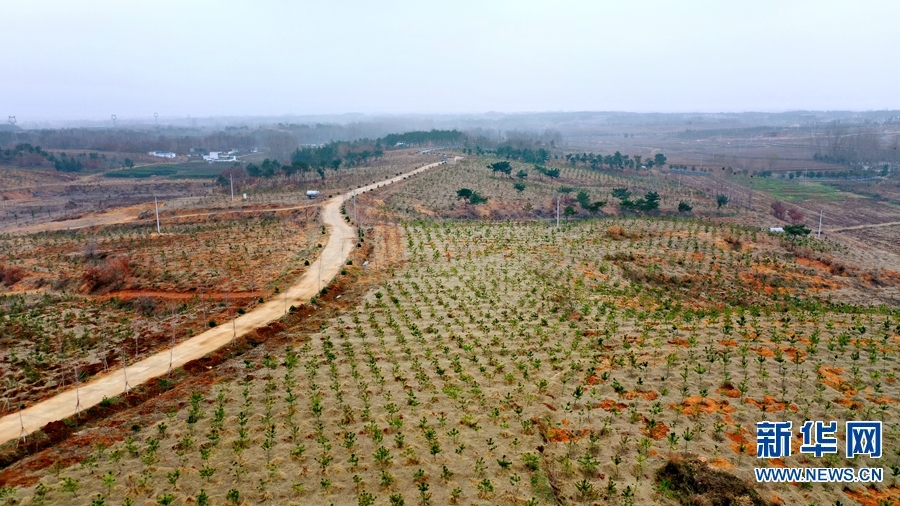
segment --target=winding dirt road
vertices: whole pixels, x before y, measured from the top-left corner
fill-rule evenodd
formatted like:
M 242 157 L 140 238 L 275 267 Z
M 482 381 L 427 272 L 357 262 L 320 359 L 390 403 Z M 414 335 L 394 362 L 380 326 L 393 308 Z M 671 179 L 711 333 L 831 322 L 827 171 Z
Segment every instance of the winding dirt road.
M 170 350 L 165 350 L 124 368 L 99 375 L 90 381 L 20 411 L 0 418 L 0 444 L 26 435 L 39 429 L 48 423 L 67 418 L 100 403 L 104 397 L 112 398 L 185 364 L 228 344 L 236 337 L 268 324 L 284 315 L 286 307 L 307 301 L 316 294 L 340 271 L 356 242 L 356 230 L 342 216 L 340 209 L 344 201 L 354 195 L 387 185 L 445 163 L 438 161 L 393 178 L 375 183 L 335 197 L 325 202 L 322 212 L 323 221 L 329 232 L 329 238 L 320 255 L 298 281 L 283 294 L 230 322 L 218 326 L 179 344 Z

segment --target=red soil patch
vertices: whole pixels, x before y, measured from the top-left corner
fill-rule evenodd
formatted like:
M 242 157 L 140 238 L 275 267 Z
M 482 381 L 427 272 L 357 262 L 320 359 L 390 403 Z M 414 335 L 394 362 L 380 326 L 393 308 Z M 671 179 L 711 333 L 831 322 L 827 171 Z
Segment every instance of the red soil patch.
M 845 398 L 841 398 L 834 401 L 836 403 L 853 410 L 859 410 L 863 409 L 862 403 Z
M 676 338 L 671 340 L 670 341 L 669 339 L 668 344 L 675 345 L 684 348 L 688 348 L 689 344 L 686 339 L 680 338 Z
M 741 392 L 735 387 L 730 383 L 725 383 L 722 387 L 718 389 L 718 393 L 719 393 L 730 398 L 737 398 L 741 397 Z
M 826 385 L 839 392 L 844 393 L 845 396 L 851 397 L 856 394 L 856 390 L 852 389 L 848 383 L 841 376 L 845 369 L 839 367 L 823 366 L 818 369 L 818 374 L 822 376 L 821 382 Z
M 584 429 L 577 432 L 567 429 L 556 429 L 552 428 L 547 430 L 546 435 L 547 441 L 555 443 L 560 442 L 565 443 L 571 441 L 575 441 L 580 439 L 588 434 L 590 430 Z
M 735 347 L 737 346 L 737 342 L 735 340 L 731 339 L 723 339 L 725 340 L 720 340 L 719 343 L 724 346 L 731 347 Z
M 620 411 L 628 407 L 623 403 L 618 403 L 610 399 L 605 399 L 595 406 L 598 408 L 601 408 L 611 413 L 614 410 Z
M 675 409 L 681 405 L 683 414 L 689 415 L 696 414 L 701 412 L 709 414 L 718 412 L 725 413 L 731 413 L 736 410 L 731 406 L 727 400 L 719 402 L 709 398 L 703 398 L 699 396 L 692 396 L 685 399 L 684 403 L 680 404 L 671 404 L 669 409 Z
M 669 431 L 669 427 L 664 424 L 662 422 L 658 423 L 651 429 L 647 427 L 642 428 L 641 431 L 644 435 L 650 438 L 655 440 L 659 440 L 665 437 Z
M 859 490 L 844 489 L 843 492 L 850 498 L 858 502 L 864 506 L 880 506 L 883 504 L 897 504 L 897 499 L 900 498 L 900 488 L 894 486 L 890 487 L 886 490 L 880 490 L 873 485 Z
M 798 408 L 794 404 L 785 405 L 785 403 L 777 401 L 775 398 L 769 395 L 764 395 L 762 400 L 758 400 L 751 398 L 746 398 L 744 402 L 752 405 L 765 412 L 773 412 L 782 411 L 786 409 L 797 412 Z
M 658 398 L 658 394 L 653 391 L 646 391 L 648 392 L 640 391 L 630 391 L 625 393 L 622 397 L 628 400 L 632 400 L 636 398 L 641 398 L 652 401 Z
M 798 257 L 796 260 L 798 264 L 805 266 L 814 268 L 821 271 L 830 273 L 831 268 L 823 262 L 802 257 Z
M 775 356 L 775 353 L 770 349 L 766 347 L 759 347 L 757 348 L 751 348 L 751 350 L 755 351 L 759 355 L 764 357 L 771 358 Z
M 240 302 L 241 300 L 255 299 L 261 297 L 268 297 L 270 293 L 262 291 L 215 292 L 178 292 L 147 290 L 116 290 L 98 297 L 97 300 L 108 300 L 114 298 L 125 301 L 131 300 L 143 297 L 156 299 L 177 300 L 189 300 L 196 297 L 205 299 L 218 300 L 224 300 L 228 299 Z
M 595 385 L 601 382 L 602 382 L 602 380 L 599 376 L 595 375 L 592 375 L 588 377 L 586 381 L 587 385 Z
M 726 435 L 733 443 L 729 445 L 735 453 L 740 454 L 742 453 L 741 448 L 742 443 L 744 446 L 743 454 L 754 456 L 756 455 L 755 440 L 752 440 L 746 436 L 750 434 L 746 430 L 742 429 L 737 433 L 726 433 Z
M 720 457 L 716 457 L 711 461 L 709 463 L 710 467 L 721 469 L 730 469 L 735 467 L 731 462 L 725 459 Z

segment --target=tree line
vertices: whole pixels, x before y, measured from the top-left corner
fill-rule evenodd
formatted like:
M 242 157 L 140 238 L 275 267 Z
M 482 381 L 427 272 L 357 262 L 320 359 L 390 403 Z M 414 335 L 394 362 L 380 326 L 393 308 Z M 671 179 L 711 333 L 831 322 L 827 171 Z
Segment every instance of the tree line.
M 65 152 L 55 153 L 48 152 L 40 146 L 34 146 L 28 143 L 19 143 L 14 148 L 0 150 L 0 164 L 14 165 L 25 168 L 36 168 L 50 166 L 61 172 L 79 172 L 84 169 L 97 169 L 115 162 L 115 158 L 111 161 L 106 155 L 93 152 L 68 156 Z

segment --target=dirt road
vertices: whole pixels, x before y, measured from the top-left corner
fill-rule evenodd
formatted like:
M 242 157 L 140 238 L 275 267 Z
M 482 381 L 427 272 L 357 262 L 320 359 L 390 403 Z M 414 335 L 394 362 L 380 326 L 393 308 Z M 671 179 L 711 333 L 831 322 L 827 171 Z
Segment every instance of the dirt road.
M 844 227 L 830 229 L 826 231 L 826 233 L 856 230 L 871 228 L 876 228 L 892 226 L 900 225 L 900 221 L 896 221 L 892 222 L 887 222 L 881 223 L 860 225 Z
M 133 222 L 153 222 L 156 218 L 150 218 L 142 220 L 139 217 L 142 212 L 155 210 L 152 204 L 143 204 L 134 206 L 119 208 L 106 212 L 63 221 L 52 221 L 9 229 L 7 233 L 20 235 L 49 231 L 72 230 L 97 226 L 105 226 Z M 208 216 L 219 214 L 242 213 L 258 213 L 288 211 L 310 208 L 313 204 L 306 203 L 298 205 L 285 207 L 248 209 L 238 208 L 227 208 L 219 210 L 185 214 L 176 214 L 166 216 L 163 221 L 175 219 Z
M 246 314 L 187 340 L 169 350 L 163 351 L 124 368 L 98 376 L 91 381 L 20 411 L 0 418 L 0 444 L 30 433 L 53 421 L 64 419 L 100 403 L 104 397 L 113 398 L 134 387 L 157 377 L 228 344 L 236 337 L 268 324 L 284 315 L 286 307 L 307 301 L 316 294 L 340 271 L 356 242 L 356 228 L 346 221 L 340 211 L 343 202 L 354 195 L 387 185 L 444 163 L 437 161 L 396 177 L 369 185 L 330 199 L 323 205 L 322 216 L 329 233 L 328 241 L 317 259 L 293 286 L 284 293 Z

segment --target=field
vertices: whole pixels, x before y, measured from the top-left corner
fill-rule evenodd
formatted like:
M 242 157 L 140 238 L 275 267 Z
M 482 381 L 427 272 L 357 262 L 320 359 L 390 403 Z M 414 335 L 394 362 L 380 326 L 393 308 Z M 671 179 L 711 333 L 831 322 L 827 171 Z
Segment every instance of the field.
M 521 170 L 529 174 L 524 179 L 493 174 L 485 165 L 498 161 L 489 157 L 463 160 L 440 171 L 419 176 L 412 182 L 387 188 L 376 196 L 360 198 L 360 205 L 374 218 L 381 216 L 410 220 L 446 218 L 451 219 L 547 219 L 556 217 L 556 199 L 559 195 L 561 209 L 572 205 L 578 219 L 619 213 L 618 201 L 610 196 L 612 188 L 628 188 L 637 198 L 649 191 L 656 191 L 661 195 L 660 208 L 663 213 L 676 213 L 679 202 L 683 200 L 693 205 L 695 216 L 715 212 L 716 205 L 714 200 L 687 186 L 679 187 L 677 182 L 645 174 L 608 173 L 577 167 L 559 167 L 559 178 L 551 178 L 536 172 L 531 164 L 513 162 L 513 175 Z M 489 200 L 484 205 L 469 205 L 455 193 L 462 188 L 474 189 Z M 577 191 L 586 190 L 590 200 L 607 202 L 597 213 L 592 213 L 576 203 Z M 514 187 L 517 183 L 524 185 L 520 191 Z
M 891 448 L 898 436 L 889 411 L 899 396 L 894 369 L 900 356 L 900 315 L 884 307 L 830 304 L 826 300 L 854 284 L 847 276 L 832 275 L 823 261 L 798 257 L 777 239 L 751 231 L 678 220 L 604 220 L 580 222 L 560 229 L 540 224 L 430 223 L 405 225 L 407 259 L 386 282 L 370 291 L 359 305 L 335 315 L 318 332 L 269 355 L 247 362 L 237 378 L 197 392 L 151 426 L 137 426 L 121 441 L 98 447 L 77 466 L 40 472 L 41 481 L 16 493 L 53 503 L 79 498 L 127 498 L 138 503 L 209 499 L 212 503 L 513 504 L 549 504 L 605 501 L 620 504 L 661 502 L 682 492 L 655 478 L 672 453 L 700 454 L 710 466 L 748 480 L 755 455 L 753 425 L 761 419 L 792 420 L 797 427 L 805 419 L 885 419 L 885 446 Z M 823 504 L 895 492 L 833 486 L 760 486 L 761 499 Z M 897 455 L 883 460 L 824 458 L 820 465 L 898 465 Z M 817 465 L 803 455 L 767 462 L 771 465 Z M 668 275 L 652 260 L 666 257 L 684 273 Z M 846 254 L 835 248 L 817 253 L 836 260 Z M 700 284 L 678 290 L 680 276 Z
M 166 164 L 138 167 L 108 172 L 103 175 L 106 177 L 119 178 L 147 178 L 153 176 L 163 176 L 175 179 L 202 178 L 217 178 L 225 168 L 219 164 L 211 164 L 204 162 L 196 162 L 194 163 L 172 164 Z
M 55 227 L 65 227 L 64 222 L 80 218 L 87 220 L 109 213 L 120 213 L 124 210 L 132 211 L 135 217 L 143 211 L 153 212 L 154 196 L 161 202 L 163 214 L 189 214 L 254 206 L 288 207 L 307 202 L 306 191 L 313 189 L 328 192 L 344 191 L 392 176 L 415 165 L 422 165 L 436 161 L 436 155 L 419 154 L 412 150 L 391 151 L 368 165 L 324 170 L 324 178 L 314 172 L 267 178 L 256 178 L 239 175 L 234 178 L 234 200 L 228 183 L 220 184 L 215 181 L 222 172 L 231 168 L 231 164 L 186 163 L 145 166 L 104 173 L 77 174 L 35 169 L 0 168 L 0 233 L 23 234 Z
M 777 199 L 805 210 L 811 224 L 810 201 L 860 217 L 880 212 L 858 193 L 838 192 L 831 186 L 755 178 L 752 206 L 738 176 L 679 176 L 651 171 L 599 171 L 556 164 L 560 177 L 541 176 L 532 165 L 513 161 L 510 177 L 487 169 L 497 158 L 471 157 L 361 196 L 346 205 L 348 217 L 358 215 L 365 245 L 329 289 L 250 340 L 177 372 L 131 396 L 112 398 L 93 412 L 31 436 L 33 449 L 0 472 L 8 502 L 123 504 L 728 504 L 889 504 L 900 500 L 897 405 L 900 395 L 896 372 L 900 358 L 900 271 L 889 250 L 895 229 L 849 230 L 833 238 L 792 240 L 753 225 L 770 221 L 768 206 Z M 322 234 L 313 202 L 301 199 L 309 175 L 294 181 L 254 181 L 250 200 L 233 203 L 220 186 L 203 195 L 170 200 L 162 207 L 164 234 L 151 233 L 152 215 L 144 208 L 138 223 L 2 237 L 0 244 L 5 266 L 23 273 L 1 302 L 8 411 L 73 383 L 76 363 L 89 374 L 167 346 L 274 295 L 314 257 Z M 791 421 L 796 430 L 807 420 L 882 420 L 887 453 L 881 458 L 801 455 L 799 431 L 794 434 L 792 457 L 756 459 L 756 422 Z M 755 484 L 752 467 L 883 467 L 886 480 L 880 484 Z M 336 192 L 409 168 L 397 160 L 362 172 L 335 172 L 327 181 Z M 611 193 L 627 187 L 635 198 L 658 191 L 659 210 L 645 212 L 627 209 Z M 458 197 L 462 187 L 488 199 L 476 204 Z M 77 433 L 44 448 L 64 426 Z M 22 455 L 13 441 L 0 447 L 1 455 Z M 606 202 L 592 211 L 577 199 L 582 190 L 590 202 Z M 717 193 L 734 197 L 725 207 L 716 204 Z M 711 485 L 684 486 L 693 478 Z M 558 198 L 562 225 L 555 227 Z
M 3 413 L 18 405 L 30 403 L 74 384 L 77 369 L 81 382 L 100 371 L 115 368 L 124 359 L 131 361 L 198 333 L 212 324 L 225 322 L 236 313 L 252 309 L 258 301 L 267 299 L 302 273 L 306 262 L 314 257 L 322 235 L 315 208 L 278 213 L 250 213 L 187 218 L 168 222 L 164 234 L 158 236 L 149 225 L 124 225 L 105 227 L 100 234 L 91 229 L 0 238 L 6 292 L 0 292 L 0 368 L 5 401 Z
M 758 191 L 765 192 L 777 199 L 790 202 L 811 200 L 824 201 L 839 201 L 855 197 L 855 195 L 844 193 L 832 186 L 814 181 L 797 181 L 755 177 L 752 182 L 753 189 Z M 750 187 L 750 179 L 746 177 L 735 177 L 735 181 L 739 184 Z

